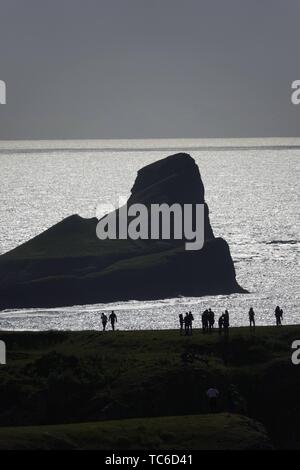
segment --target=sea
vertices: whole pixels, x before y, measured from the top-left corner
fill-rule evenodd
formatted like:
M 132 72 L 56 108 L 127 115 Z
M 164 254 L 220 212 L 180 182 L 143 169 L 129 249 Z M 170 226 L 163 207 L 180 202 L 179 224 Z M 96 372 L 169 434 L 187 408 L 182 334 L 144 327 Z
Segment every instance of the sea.
M 16 309 L 2 311 L 0 315 L 0 330 L 101 330 L 100 312 L 115 310 L 118 318 L 117 330 L 149 330 L 178 328 L 178 314 L 191 310 L 195 317 L 194 327 L 200 327 L 201 312 L 210 306 L 218 317 L 226 308 L 230 315 L 230 326 L 248 326 L 248 309 L 254 307 L 257 325 L 271 325 L 275 323 L 274 310 L 277 304 L 284 310 L 283 324 L 300 324 L 299 214 L 300 138 L 270 138 L 264 139 L 193 139 L 34 141 L 0 141 L 0 255 L 25 242 L 71 214 L 76 214 L 88 218 L 96 216 L 99 204 L 116 202 L 120 196 L 128 198 L 138 170 L 143 166 L 177 152 L 188 152 L 198 164 L 205 189 L 205 197 L 209 207 L 211 224 L 216 236 L 225 238 L 229 244 L 239 284 L 248 290 L 249 294 L 196 297 L 180 297 L 150 301 L 133 301 L 54 308 Z

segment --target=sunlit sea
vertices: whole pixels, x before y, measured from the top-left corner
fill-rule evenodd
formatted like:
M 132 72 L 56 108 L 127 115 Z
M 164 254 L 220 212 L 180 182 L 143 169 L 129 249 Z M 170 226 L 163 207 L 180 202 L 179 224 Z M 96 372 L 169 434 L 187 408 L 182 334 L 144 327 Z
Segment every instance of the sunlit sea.
M 0 314 L 0 329 L 5 330 L 69 330 L 100 329 L 100 312 L 114 309 L 118 317 L 117 325 L 119 330 L 142 329 L 169 329 L 178 327 L 178 314 L 190 309 L 194 314 L 196 327 L 200 325 L 200 313 L 209 306 L 219 315 L 227 308 L 230 314 L 230 325 L 248 325 L 248 312 L 250 305 L 255 309 L 257 324 L 274 324 L 274 308 L 278 303 L 284 310 L 284 323 L 300 323 L 299 304 L 300 295 L 299 252 L 299 207 L 300 139 L 197 140 L 181 139 L 177 140 L 69 141 L 18 141 L 0 142 L 0 255 L 21 244 L 68 216 L 76 213 L 84 217 L 93 217 L 100 202 L 115 203 L 119 195 L 128 196 L 135 179 L 137 170 L 145 165 L 179 151 L 189 152 L 198 164 L 205 187 L 205 195 L 210 211 L 211 222 L 215 235 L 225 238 L 229 244 L 239 284 L 248 290 L 250 294 L 194 298 L 190 297 L 158 300 L 149 302 L 135 301 L 45 309 L 6 310 Z

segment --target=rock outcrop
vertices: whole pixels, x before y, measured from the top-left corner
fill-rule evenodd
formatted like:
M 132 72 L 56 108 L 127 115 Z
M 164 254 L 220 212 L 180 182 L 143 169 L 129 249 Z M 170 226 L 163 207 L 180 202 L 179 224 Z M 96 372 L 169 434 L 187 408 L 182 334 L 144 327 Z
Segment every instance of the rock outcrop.
M 47 307 L 135 299 L 153 299 L 180 296 L 196 296 L 245 292 L 236 281 L 235 271 L 228 244 L 221 238 L 215 238 L 209 220 L 209 212 L 204 197 L 204 188 L 198 168 L 193 158 L 182 153 L 173 155 L 143 168 L 139 171 L 128 201 L 128 206 L 137 203 L 142 203 L 149 207 L 153 203 L 205 204 L 205 243 L 200 251 L 185 251 L 185 240 L 129 240 L 99 240 L 96 235 L 97 218 L 83 219 L 77 215 L 68 217 L 36 237 L 0 257 L 0 308 L 27 307 Z

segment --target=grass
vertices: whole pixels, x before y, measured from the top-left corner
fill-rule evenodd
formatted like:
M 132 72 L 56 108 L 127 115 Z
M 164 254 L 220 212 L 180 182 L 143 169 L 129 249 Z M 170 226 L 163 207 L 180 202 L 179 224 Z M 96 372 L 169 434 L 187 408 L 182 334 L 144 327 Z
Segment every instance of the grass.
M 113 429 L 121 419 L 127 427 L 139 418 L 146 423 L 150 441 L 155 435 L 151 430 L 152 423 L 160 423 L 170 417 L 170 424 L 189 416 L 205 429 L 210 420 L 226 419 L 233 423 L 233 433 L 240 413 L 263 423 L 276 448 L 300 448 L 300 437 L 298 427 L 300 416 L 299 389 L 299 368 L 291 363 L 291 343 L 300 337 L 300 326 L 285 326 L 281 328 L 271 327 L 257 327 L 254 333 L 247 328 L 232 328 L 228 338 L 214 334 L 204 335 L 196 329 L 192 337 L 181 337 L 177 331 L 95 332 L 0 332 L 0 338 L 7 344 L 7 365 L 0 368 L 0 426 L 6 426 L 1 431 L 0 440 L 6 442 L 14 426 L 16 433 L 22 432 L 20 426 L 29 426 L 28 431 L 40 433 L 35 426 L 72 424 L 75 433 L 79 426 L 90 427 L 94 421 L 96 434 L 104 429 Z M 209 386 L 217 386 L 220 391 L 219 410 L 221 414 L 210 416 L 205 392 Z M 191 442 L 189 437 L 183 438 L 179 433 L 177 444 Z M 204 440 L 197 440 L 197 446 L 208 445 Z M 130 436 L 130 447 L 135 442 L 134 433 Z M 229 444 L 237 449 L 237 439 Z M 218 440 L 212 440 L 213 445 L 218 448 Z M 181 429 L 183 423 L 178 423 L 174 428 Z M 91 446 L 97 441 L 91 438 Z M 74 437 L 77 446 L 81 443 Z M 162 440 L 159 445 L 165 445 Z
M 234 448 L 238 450 L 261 449 L 271 449 L 272 445 L 262 426 L 243 416 L 222 413 L 214 415 L 204 415 L 118 420 L 112 421 L 46 426 L 11 428 L 0 429 L 0 450 L 11 449 L 25 450 L 30 449 L 81 449 L 112 450 L 117 451 L 126 449 L 174 449 L 172 450 L 189 449 L 209 450 L 211 449 L 226 450 Z

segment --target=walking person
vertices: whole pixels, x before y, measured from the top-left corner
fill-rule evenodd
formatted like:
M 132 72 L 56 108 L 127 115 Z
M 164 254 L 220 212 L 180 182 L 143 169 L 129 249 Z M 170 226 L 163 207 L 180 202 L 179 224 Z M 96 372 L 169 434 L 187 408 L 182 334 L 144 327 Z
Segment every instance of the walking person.
M 207 398 L 208 396 L 210 412 L 212 413 L 216 413 L 217 411 L 217 400 L 219 396 L 219 390 L 215 387 L 210 387 L 206 392 Z
M 111 323 L 112 330 L 115 331 L 115 324 L 117 321 L 117 317 L 114 311 L 112 311 L 109 317 L 109 319 Z
M 249 310 L 249 315 L 250 329 L 252 326 L 255 327 L 255 314 L 253 309 L 252 306 Z
M 106 330 L 107 320 L 108 322 L 107 315 L 105 313 L 101 313 L 101 318 L 103 329 L 104 332 Z
M 183 333 L 184 320 L 183 315 L 181 312 L 179 315 L 180 334 L 181 336 Z

